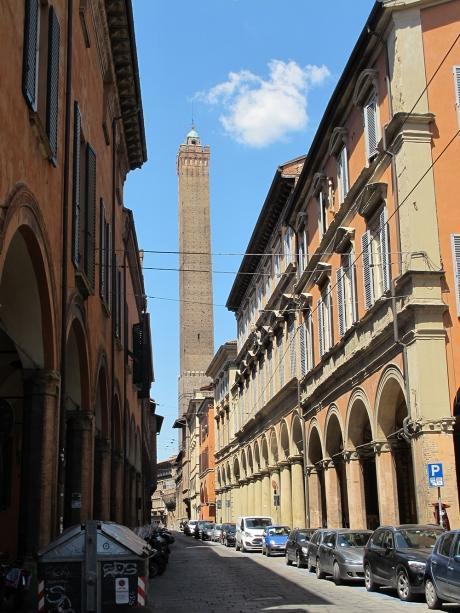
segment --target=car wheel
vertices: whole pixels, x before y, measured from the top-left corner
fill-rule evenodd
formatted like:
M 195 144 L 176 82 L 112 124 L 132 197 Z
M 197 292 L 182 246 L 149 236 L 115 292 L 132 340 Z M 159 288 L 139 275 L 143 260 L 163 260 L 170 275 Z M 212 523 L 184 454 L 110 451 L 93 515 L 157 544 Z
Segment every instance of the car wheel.
M 429 609 L 440 609 L 442 605 L 442 602 L 437 595 L 436 589 L 432 580 L 427 578 L 425 585 L 425 595 L 427 604 Z
M 292 565 L 292 561 L 289 559 L 289 555 L 288 552 L 286 552 L 285 557 L 286 565 L 290 566 Z
M 296 552 L 296 565 L 299 569 L 303 566 L 301 561 L 300 554 L 299 552 Z
M 268 548 L 266 550 L 266 556 L 269 557 L 271 556 L 271 550 L 272 549 Z
M 247 551 L 245 546 L 243 542 L 241 546 L 241 550 L 243 553 L 247 553 L 245 552 Z
M 379 586 L 375 583 L 370 565 L 366 564 L 364 568 L 364 576 L 365 586 L 367 591 L 372 592 L 377 590 Z
M 308 556 L 307 561 L 307 568 L 308 572 L 313 572 L 314 568 L 313 564 L 312 564 L 310 556 Z
M 333 569 L 333 579 L 336 586 L 338 586 L 342 584 L 342 582 L 339 564 L 336 562 L 334 562 Z
M 398 597 L 403 601 L 407 602 L 411 601 L 413 596 L 408 576 L 405 570 L 400 570 L 397 575 L 397 579 L 396 586 Z
M 235 545 L 235 549 L 236 551 L 240 551 L 240 546 L 236 543 Z
M 317 557 L 316 562 L 316 576 L 318 579 L 322 579 L 325 578 L 325 574 L 321 569 L 320 561 Z

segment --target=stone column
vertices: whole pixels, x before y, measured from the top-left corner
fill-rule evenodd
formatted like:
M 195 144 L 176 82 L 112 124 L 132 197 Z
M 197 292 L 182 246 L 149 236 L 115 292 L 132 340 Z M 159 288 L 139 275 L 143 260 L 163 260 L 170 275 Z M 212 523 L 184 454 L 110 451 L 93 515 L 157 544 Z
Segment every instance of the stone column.
M 245 479 L 240 479 L 239 482 L 240 489 L 239 492 L 239 509 L 240 515 L 246 515 L 247 513 L 247 480 Z
M 95 519 L 110 520 L 110 497 L 111 449 L 110 440 L 99 437 L 96 437 L 95 446 L 94 479 L 94 503 L 93 507 Z
M 381 525 L 399 525 L 399 510 L 396 475 L 394 463 L 390 445 L 386 441 L 374 444 L 377 481 L 380 522 Z
M 254 475 L 254 514 L 259 515 L 263 515 L 262 508 L 262 476 L 260 472 L 256 472 Z
M 292 527 L 292 495 L 290 461 L 284 460 L 277 465 L 280 467 L 281 495 L 280 501 L 281 507 L 281 523 L 290 527 Z
M 66 482 L 68 490 L 68 497 L 66 501 L 66 511 L 65 524 L 69 526 L 92 517 L 93 479 L 93 473 L 94 459 L 93 455 L 94 433 L 94 414 L 85 411 L 73 410 L 67 412 L 67 425 L 68 435 L 66 440 L 70 443 L 67 447 L 66 474 Z
M 357 529 L 367 528 L 365 499 L 363 478 L 359 454 L 355 451 L 348 451 L 344 453 L 346 461 L 346 471 L 348 498 L 350 522 L 350 528 Z
M 24 387 L 23 424 L 21 486 L 21 501 L 19 521 L 21 525 L 19 548 L 25 554 L 35 553 L 37 549 L 47 544 L 57 534 L 58 522 L 58 510 L 57 505 L 59 438 L 59 407 L 60 377 L 58 372 L 41 370 L 39 371 L 22 371 L 25 376 Z
M 252 475 L 248 477 L 248 492 L 247 513 L 248 515 L 255 514 L 254 507 L 255 482 L 254 477 L 253 475 Z
M 215 492 L 216 496 L 216 523 L 221 523 L 225 522 L 225 515 L 224 517 L 225 509 L 225 492 L 224 488 L 216 488 Z M 218 508 L 220 503 L 220 509 Z
M 240 489 L 238 483 L 231 483 L 231 506 L 229 510 L 229 514 L 228 516 L 230 522 L 235 522 L 239 514 L 240 516 L 240 504 L 239 499 Z
M 308 479 L 309 506 L 308 511 L 310 522 L 310 527 L 315 528 L 322 527 L 322 516 L 321 493 L 321 488 L 317 466 L 308 466 L 306 468 Z
M 292 497 L 292 523 L 293 527 L 303 527 L 305 523 L 305 494 L 304 487 L 303 464 L 303 456 L 297 455 L 289 458 L 291 463 L 291 475 Z
M 270 515 L 275 523 L 279 523 L 281 521 L 280 506 L 275 507 L 275 495 L 281 497 L 280 484 L 280 472 L 278 466 L 269 466 L 270 476 Z
M 324 471 L 324 476 L 327 513 L 328 527 L 333 528 L 338 528 L 342 527 L 342 513 L 340 491 L 340 484 L 335 464 L 331 458 L 326 458 L 323 463 L 325 472 Z
M 261 470 L 261 514 L 263 515 L 270 516 L 271 512 L 271 490 L 269 469 L 265 468 Z
M 123 523 L 123 487 L 124 457 L 122 452 L 113 450 L 111 456 L 111 486 L 110 490 L 111 494 L 110 499 L 110 519 L 118 523 Z

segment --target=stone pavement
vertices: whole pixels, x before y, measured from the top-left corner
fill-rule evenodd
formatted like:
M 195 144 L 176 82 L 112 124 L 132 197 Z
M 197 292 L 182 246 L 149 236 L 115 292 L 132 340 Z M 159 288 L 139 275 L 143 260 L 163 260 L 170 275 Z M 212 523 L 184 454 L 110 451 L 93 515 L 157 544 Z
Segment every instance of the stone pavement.
M 261 612 L 271 613 L 288 611 L 292 613 L 370 613 L 416 613 L 429 611 L 423 600 L 413 603 L 401 603 L 392 591 L 383 590 L 377 593 L 368 593 L 362 585 L 337 586 L 330 580 L 319 580 L 305 569 L 286 566 L 284 558 L 267 558 L 257 553 L 244 554 L 218 544 L 206 543 L 178 534 L 171 553 L 169 566 L 164 575 L 150 581 L 150 608 L 156 613 L 238 613 Z M 444 610 L 460 612 L 460 608 L 451 605 Z

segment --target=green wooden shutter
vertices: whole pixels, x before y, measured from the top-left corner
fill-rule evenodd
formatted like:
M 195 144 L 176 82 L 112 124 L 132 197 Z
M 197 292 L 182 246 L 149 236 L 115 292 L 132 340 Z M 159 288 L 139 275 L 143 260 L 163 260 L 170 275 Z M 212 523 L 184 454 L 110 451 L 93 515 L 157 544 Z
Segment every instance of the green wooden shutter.
M 455 290 L 457 309 L 457 316 L 460 317 L 460 234 L 452 234 L 451 237 L 452 255 L 453 263 L 453 267 L 455 286 Z
M 106 276 L 107 272 L 106 265 L 106 232 L 105 209 L 103 200 L 101 197 L 100 204 L 100 219 L 99 234 L 100 238 L 99 245 L 99 289 L 101 298 L 106 302 L 107 296 L 106 297 L 107 289 Z
M 91 146 L 87 143 L 86 152 L 86 226 L 85 231 L 85 265 L 84 270 L 90 286 L 91 290 L 94 290 L 95 284 L 95 258 L 96 204 L 96 155 Z
M 52 152 L 52 158 L 54 162 L 57 154 L 58 127 L 58 110 L 59 88 L 59 56 L 60 34 L 60 27 L 53 7 L 50 7 L 49 14 L 48 49 L 47 97 L 46 112 L 46 130 L 49 140 L 50 148 Z
M 368 309 L 372 306 L 374 302 L 373 279 L 371 267 L 372 263 L 371 236 L 369 231 L 366 231 L 362 236 L 362 248 L 363 270 L 363 280 L 365 304 L 365 308 Z
M 391 272 L 390 265 L 389 242 L 388 222 L 387 221 L 386 208 L 384 207 L 380 214 L 380 225 L 379 229 L 380 239 L 380 256 L 382 279 L 383 292 L 388 292 L 391 288 Z
M 22 86 L 23 94 L 29 106 L 35 111 L 37 107 L 36 91 L 37 85 L 37 76 L 38 60 L 37 56 L 38 46 L 39 14 L 39 0 L 25 0 L 25 7 L 24 31 L 23 54 L 23 63 Z
M 347 328 L 346 313 L 346 306 L 345 285 L 344 281 L 345 277 L 344 267 L 339 267 L 336 274 L 337 278 L 337 289 L 338 311 L 338 316 L 339 332 L 340 336 L 343 336 Z
M 77 102 L 74 102 L 74 132 L 73 155 L 73 187 L 72 216 L 73 220 L 72 231 L 72 260 L 78 268 L 80 265 L 80 221 L 81 217 L 80 212 L 80 151 L 81 129 L 81 118 L 79 108 Z

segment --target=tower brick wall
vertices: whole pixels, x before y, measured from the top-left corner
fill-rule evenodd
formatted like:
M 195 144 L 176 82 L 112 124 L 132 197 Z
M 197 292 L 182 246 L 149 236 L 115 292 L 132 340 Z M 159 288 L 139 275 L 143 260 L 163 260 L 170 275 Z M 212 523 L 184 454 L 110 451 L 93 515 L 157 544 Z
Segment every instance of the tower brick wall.
M 179 222 L 180 312 L 180 364 L 179 387 L 179 412 L 182 416 L 186 411 L 194 390 L 208 384 L 210 379 L 204 374 L 214 354 L 212 291 L 209 176 L 210 146 L 202 146 L 196 133 L 193 129 L 187 137 L 187 143 L 180 146 L 177 162 L 177 169 L 179 185 Z

